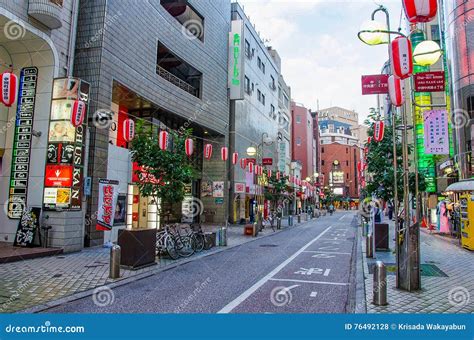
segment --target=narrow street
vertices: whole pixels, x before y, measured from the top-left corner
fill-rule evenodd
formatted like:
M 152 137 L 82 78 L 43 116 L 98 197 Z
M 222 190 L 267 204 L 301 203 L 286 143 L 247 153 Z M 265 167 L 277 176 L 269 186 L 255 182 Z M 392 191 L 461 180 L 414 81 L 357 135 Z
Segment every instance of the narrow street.
M 44 312 L 50 313 L 201 313 L 340 313 L 351 312 L 355 276 L 354 270 L 355 239 L 355 212 L 338 212 L 332 216 L 328 215 L 299 226 L 211 256 L 188 263 L 153 276 L 109 291 L 103 290 L 93 296 L 78 300 Z M 109 294 L 105 298 L 100 294 Z

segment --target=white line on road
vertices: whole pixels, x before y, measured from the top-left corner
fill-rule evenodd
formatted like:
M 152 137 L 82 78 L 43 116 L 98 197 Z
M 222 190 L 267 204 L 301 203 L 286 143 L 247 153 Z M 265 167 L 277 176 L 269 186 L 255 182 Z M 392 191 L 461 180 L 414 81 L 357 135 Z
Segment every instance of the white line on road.
M 312 291 L 314 292 L 311 292 L 310 297 L 315 298 L 317 296 L 317 292 L 316 291 Z
M 331 285 L 346 286 L 350 284 L 348 283 L 341 283 L 333 282 L 315 281 L 306 280 L 288 279 L 280 279 L 272 278 L 268 280 L 271 281 L 288 282 L 303 283 L 320 284 Z
M 323 251 L 306 251 L 306 250 L 302 252 L 307 253 L 313 253 L 330 254 L 347 255 L 352 255 L 351 253 L 339 252 Z
M 339 221 L 340 221 L 346 217 L 346 214 L 344 215 L 340 218 L 339 217 Z
M 327 228 L 315 238 L 308 243 L 291 256 L 269 273 L 231 302 L 221 309 L 218 313 L 229 313 L 243 302 L 259 288 L 262 286 L 281 270 L 298 256 L 302 253 L 310 246 L 320 238 L 328 231 L 333 227 L 330 226 Z

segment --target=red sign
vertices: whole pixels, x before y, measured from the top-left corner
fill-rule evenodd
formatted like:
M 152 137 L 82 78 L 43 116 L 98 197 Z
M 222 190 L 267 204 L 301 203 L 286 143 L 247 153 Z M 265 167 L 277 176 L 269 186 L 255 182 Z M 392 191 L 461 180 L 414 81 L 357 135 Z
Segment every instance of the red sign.
M 388 79 L 389 75 L 381 74 L 383 75 L 370 75 L 362 76 L 362 95 L 383 94 L 388 94 Z
M 265 165 L 271 165 L 269 166 L 273 165 L 273 159 L 271 158 L 263 158 L 262 160 L 262 164 Z
M 254 158 L 247 158 L 246 160 L 246 164 L 253 163 L 251 164 L 256 164 L 256 159 Z
M 445 92 L 445 73 L 442 71 L 436 71 L 434 72 L 425 72 L 416 74 L 414 78 L 415 86 L 415 92 Z
M 73 170 L 73 166 L 63 165 L 47 165 L 45 172 L 45 187 L 72 187 Z

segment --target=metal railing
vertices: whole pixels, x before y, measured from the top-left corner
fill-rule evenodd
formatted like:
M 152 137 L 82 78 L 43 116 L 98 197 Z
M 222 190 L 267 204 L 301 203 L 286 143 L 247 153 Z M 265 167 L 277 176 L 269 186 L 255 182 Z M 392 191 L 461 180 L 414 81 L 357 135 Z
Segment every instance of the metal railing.
M 157 74 L 164 79 L 194 96 L 199 97 L 199 93 L 198 90 L 186 82 L 177 77 L 165 69 L 158 65 L 157 64 L 156 70 Z

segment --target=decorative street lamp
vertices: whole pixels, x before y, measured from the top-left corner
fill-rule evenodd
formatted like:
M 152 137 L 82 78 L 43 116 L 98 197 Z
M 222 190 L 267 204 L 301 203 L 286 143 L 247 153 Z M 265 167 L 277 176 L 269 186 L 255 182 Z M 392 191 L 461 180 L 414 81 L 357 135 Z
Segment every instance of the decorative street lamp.
M 431 66 L 435 64 L 440 58 L 442 54 L 442 51 L 439 45 L 433 41 L 427 40 L 419 43 L 414 49 L 413 58 L 416 64 L 420 66 Z
M 253 146 L 251 146 L 247 148 L 246 152 L 249 157 L 255 157 L 257 154 L 257 149 Z
M 364 22 L 361 27 L 359 35 L 359 39 L 368 45 L 377 45 L 384 44 L 388 43 L 389 35 L 385 32 L 388 30 L 386 25 L 380 22 L 378 22 L 372 19 L 372 20 Z

